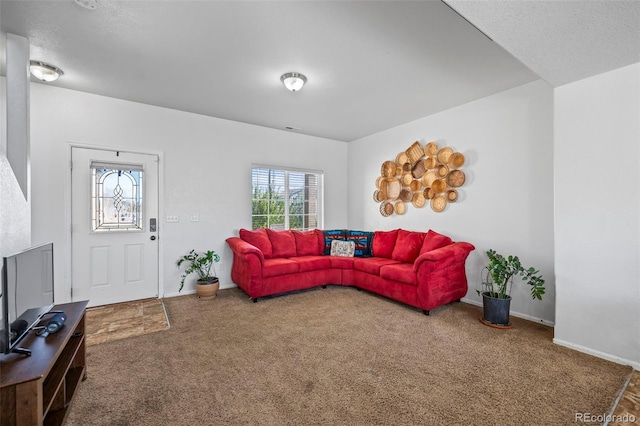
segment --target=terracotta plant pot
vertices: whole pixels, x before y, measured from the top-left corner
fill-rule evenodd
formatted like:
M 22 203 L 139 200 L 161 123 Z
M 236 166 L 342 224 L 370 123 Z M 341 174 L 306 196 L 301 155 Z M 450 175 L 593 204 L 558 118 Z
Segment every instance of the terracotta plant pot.
M 199 299 L 206 300 L 212 299 L 216 297 L 219 286 L 219 282 L 218 278 L 214 277 L 208 280 L 198 280 L 196 284 L 196 292 Z

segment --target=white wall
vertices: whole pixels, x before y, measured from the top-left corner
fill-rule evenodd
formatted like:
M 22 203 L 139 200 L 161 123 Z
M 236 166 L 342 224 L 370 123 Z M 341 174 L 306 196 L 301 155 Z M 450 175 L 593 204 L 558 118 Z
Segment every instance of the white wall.
M 160 235 L 162 296 L 176 294 L 179 286 L 179 273 L 175 265 L 177 258 L 191 249 L 202 250 L 213 249 L 222 256 L 222 270 L 218 269 L 222 288 L 233 286 L 229 276 L 233 257 L 225 242 L 226 238 L 236 235 L 240 227 L 251 227 L 251 163 L 321 170 L 325 172 L 325 209 L 324 224 L 328 227 L 345 227 L 347 222 L 347 144 L 340 142 L 255 126 L 38 84 L 31 86 L 32 228 L 33 243 L 53 241 L 56 247 L 56 302 L 69 298 L 70 280 L 68 268 L 68 233 L 65 224 L 68 206 L 68 157 L 71 144 L 84 144 L 152 152 L 161 154 L 161 206 Z M 163 219 L 168 215 L 179 215 L 180 223 L 167 223 Z M 199 222 L 189 222 L 191 215 L 199 215 Z M 186 284 L 183 293 L 193 289 L 193 283 Z
M 640 367 L 640 87 L 640 67 L 639 63 L 560 87 L 555 90 L 555 227 L 556 231 L 555 252 L 557 291 L 555 342 Z
M 468 301 L 480 303 L 481 299 L 475 292 L 480 283 L 480 271 L 486 263 L 485 251 L 492 248 L 503 254 L 517 254 L 525 265 L 538 267 L 546 280 L 547 293 L 542 301 L 531 300 L 528 285 L 514 285 L 511 313 L 549 323 L 554 323 L 555 292 L 553 258 L 553 91 L 545 82 L 537 81 L 442 112 L 350 143 L 349 148 L 349 228 L 371 230 L 401 228 L 419 231 L 435 230 L 450 236 L 455 240 L 471 242 L 476 248 L 467 261 L 467 271 L 470 287 L 466 297 Z M 395 159 L 396 155 L 410 146 L 417 139 L 424 146 L 427 141 L 436 140 L 441 148 L 447 146 L 463 153 L 468 161 L 463 167 L 467 180 L 459 190 L 459 200 L 437 214 L 427 205 L 419 210 L 411 205 L 403 216 L 382 217 L 372 197 L 382 161 Z

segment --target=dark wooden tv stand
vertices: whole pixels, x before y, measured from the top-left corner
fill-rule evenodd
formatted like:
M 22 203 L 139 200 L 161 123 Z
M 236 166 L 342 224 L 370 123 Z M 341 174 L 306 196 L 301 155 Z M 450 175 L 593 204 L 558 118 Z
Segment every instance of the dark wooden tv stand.
M 37 425 L 59 425 L 64 423 L 69 407 L 79 382 L 85 378 L 86 370 L 85 333 L 85 313 L 87 301 L 54 305 L 53 310 L 66 312 L 67 318 L 64 325 L 57 333 L 44 337 L 38 337 L 33 330 L 20 342 L 20 346 L 30 350 L 31 357 L 15 353 L 0 356 L 0 424 L 4 426 Z M 46 323 L 51 315 L 46 315 L 42 323 Z

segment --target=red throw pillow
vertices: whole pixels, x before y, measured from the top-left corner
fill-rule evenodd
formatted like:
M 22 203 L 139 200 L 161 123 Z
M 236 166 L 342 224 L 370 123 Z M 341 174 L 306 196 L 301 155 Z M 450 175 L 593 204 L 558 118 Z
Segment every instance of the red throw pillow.
M 297 254 L 298 256 L 321 255 L 323 250 L 322 232 L 318 230 L 301 231 L 293 230 L 292 232 L 294 236 Z
M 296 244 L 294 234 L 289 230 L 278 231 L 270 229 L 267 229 L 267 233 L 273 248 L 273 258 L 283 258 L 296 256 Z
M 391 258 L 396 241 L 398 233 L 398 229 L 390 231 L 375 231 L 374 234 L 372 248 L 373 252 L 373 256 L 387 258 Z
M 424 239 L 424 242 L 420 251 L 420 255 L 421 254 L 443 247 L 452 243 L 453 242 L 451 238 L 447 236 L 438 233 L 432 230 L 429 230 Z
M 413 263 L 420 253 L 423 243 L 426 234 L 421 232 L 413 232 L 400 229 L 398 232 L 396 243 L 392 255 L 392 259 L 407 263 Z
M 263 255 L 265 259 L 272 258 L 273 256 L 272 244 L 268 236 L 265 228 L 261 228 L 254 230 L 240 229 L 239 234 L 240 238 L 248 243 L 253 245 L 262 251 Z

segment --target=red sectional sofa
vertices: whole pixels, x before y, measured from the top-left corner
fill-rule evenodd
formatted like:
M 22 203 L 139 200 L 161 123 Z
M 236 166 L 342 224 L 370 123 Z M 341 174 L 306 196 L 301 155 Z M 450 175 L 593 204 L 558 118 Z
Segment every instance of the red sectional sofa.
M 339 257 L 325 254 L 332 238 L 320 230 L 302 231 L 291 230 L 279 231 L 268 229 L 249 230 L 241 229 L 238 237 L 231 237 L 226 240 L 233 253 L 232 280 L 256 302 L 261 297 L 330 284 L 352 286 L 372 292 L 420 309 L 428 315 L 430 310 L 442 305 L 459 300 L 466 295 L 468 289 L 465 267 L 466 258 L 475 247 L 467 242 L 454 242 L 448 237 L 430 230 L 426 233 L 400 229 L 370 233 L 369 248 L 360 253 L 363 257 Z

